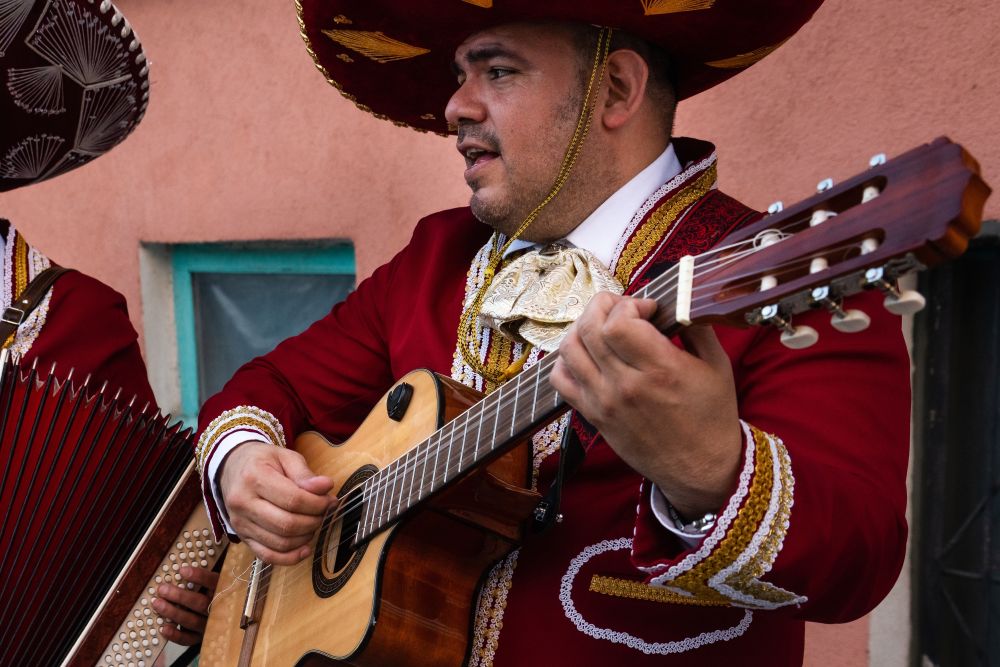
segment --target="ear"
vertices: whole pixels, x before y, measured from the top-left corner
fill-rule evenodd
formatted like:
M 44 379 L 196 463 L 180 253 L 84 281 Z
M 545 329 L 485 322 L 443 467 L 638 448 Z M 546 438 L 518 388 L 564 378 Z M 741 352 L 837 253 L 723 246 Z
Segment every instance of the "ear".
M 627 124 L 637 113 L 645 97 L 646 87 L 649 74 L 649 69 L 643 58 L 634 51 L 627 49 L 620 49 L 609 54 L 606 73 L 607 92 L 600 114 L 601 122 L 607 130 L 617 129 Z

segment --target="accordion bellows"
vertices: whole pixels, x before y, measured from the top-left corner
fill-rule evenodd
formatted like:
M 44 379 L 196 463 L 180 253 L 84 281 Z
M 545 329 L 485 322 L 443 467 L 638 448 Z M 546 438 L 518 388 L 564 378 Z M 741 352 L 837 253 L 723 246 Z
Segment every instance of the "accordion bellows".
M 192 461 L 191 433 L 154 410 L 154 406 L 136 406 L 104 387 L 93 387 L 88 379 L 68 377 L 60 381 L 53 370 L 43 380 L 35 367 L 23 368 L 5 354 L 0 362 L 0 552 L 0 665 L 58 665 L 69 655 L 94 615 L 119 577 Z M 148 575 L 142 577 L 139 586 L 145 586 Z

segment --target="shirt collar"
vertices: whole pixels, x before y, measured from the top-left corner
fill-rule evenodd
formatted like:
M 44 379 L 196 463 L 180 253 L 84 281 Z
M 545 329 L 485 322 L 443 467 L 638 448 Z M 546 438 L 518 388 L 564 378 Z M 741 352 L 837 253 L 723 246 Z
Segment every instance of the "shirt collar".
M 672 144 L 669 144 L 662 154 L 607 199 L 570 233 L 564 239 L 569 245 L 590 251 L 606 266 L 610 266 L 616 245 L 628 226 L 634 214 L 658 188 L 681 172 L 682 168 Z M 509 247 L 506 254 L 526 248 L 534 247 L 540 244 L 517 238 Z

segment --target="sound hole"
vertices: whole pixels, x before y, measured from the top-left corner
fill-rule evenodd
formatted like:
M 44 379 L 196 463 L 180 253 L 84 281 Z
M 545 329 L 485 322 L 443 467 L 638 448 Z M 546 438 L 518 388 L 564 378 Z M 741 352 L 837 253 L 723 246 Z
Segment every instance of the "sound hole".
M 339 504 L 324 521 L 317 543 L 317 552 L 313 564 L 313 583 L 315 594 L 325 598 L 334 595 L 345 585 L 359 564 L 367 546 L 367 542 L 356 544 L 355 539 L 364 508 L 362 500 L 363 491 L 362 484 L 378 470 L 374 466 L 368 465 L 358 470 L 347 480 L 338 493 Z

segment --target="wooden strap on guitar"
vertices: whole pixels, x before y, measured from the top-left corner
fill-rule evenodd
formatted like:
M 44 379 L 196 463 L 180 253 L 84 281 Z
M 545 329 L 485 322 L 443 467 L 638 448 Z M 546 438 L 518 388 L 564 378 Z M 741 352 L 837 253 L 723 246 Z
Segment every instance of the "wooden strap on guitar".
M 53 284 L 60 276 L 71 270 L 57 265 L 53 265 L 36 276 L 16 298 L 0 317 L 0 341 L 5 343 L 15 333 L 17 329 L 37 307 Z

